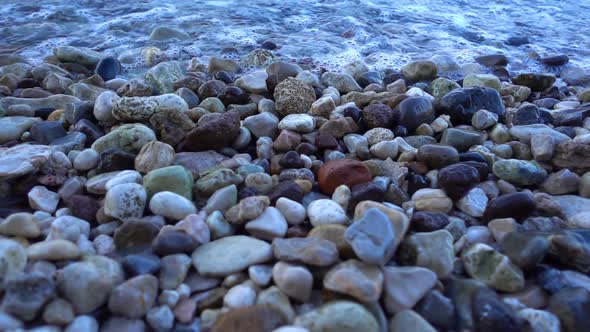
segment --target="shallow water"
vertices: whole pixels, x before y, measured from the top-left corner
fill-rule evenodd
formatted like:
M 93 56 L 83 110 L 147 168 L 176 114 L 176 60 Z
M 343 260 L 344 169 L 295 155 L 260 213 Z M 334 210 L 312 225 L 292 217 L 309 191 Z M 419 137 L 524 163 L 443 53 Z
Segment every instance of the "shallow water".
M 511 58 L 510 70 L 547 71 L 530 56 L 533 51 L 542 56 L 567 53 L 571 64 L 590 69 L 590 0 L 507 0 L 503 1 L 481 0 L 251 0 L 208 0 L 204 1 L 174 0 L 117 1 L 107 0 L 7 0 L 0 9 L 3 22 L 0 26 L 0 52 L 15 51 L 38 63 L 57 45 L 83 46 L 128 59 L 126 70 L 145 67 L 139 51 L 142 47 L 155 46 L 163 50 L 166 59 L 180 59 L 217 55 L 239 58 L 259 46 L 262 41 L 271 40 L 281 47 L 274 52 L 282 57 L 334 69 L 359 58 L 375 69 L 397 68 L 411 59 L 428 58 L 436 54 L 452 55 L 460 63 L 471 62 L 475 56 L 495 52 L 504 53 Z M 185 31 L 189 38 L 160 41 L 149 40 L 151 31 L 160 25 Z M 524 36 L 530 38 L 531 44 L 516 47 L 507 45 L 505 41 L 510 36 Z

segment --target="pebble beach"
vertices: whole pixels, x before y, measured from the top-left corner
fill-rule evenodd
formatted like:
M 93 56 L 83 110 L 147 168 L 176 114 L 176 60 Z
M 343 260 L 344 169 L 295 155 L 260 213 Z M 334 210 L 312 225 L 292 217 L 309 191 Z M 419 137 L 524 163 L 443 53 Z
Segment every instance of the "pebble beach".
M 473 50 L 461 49 L 460 53 L 418 51 L 421 55 L 407 57 L 359 55 L 331 62 L 298 54 L 279 38 L 260 38 L 228 50 L 223 43 L 176 51 L 154 42 L 123 51 L 100 42 L 101 47 L 56 44 L 43 53 L 35 47 L 17 47 L 18 35 L 0 28 L 11 46 L 0 50 L 0 331 L 71 332 L 410 332 L 575 332 L 590 331 L 590 69 L 587 55 L 559 44 L 548 47 L 543 40 L 516 33 Z M 170 43 L 198 39 L 180 27 L 160 25 L 141 38 Z M 336 33 L 343 41 L 358 38 L 363 34 L 347 26 Z

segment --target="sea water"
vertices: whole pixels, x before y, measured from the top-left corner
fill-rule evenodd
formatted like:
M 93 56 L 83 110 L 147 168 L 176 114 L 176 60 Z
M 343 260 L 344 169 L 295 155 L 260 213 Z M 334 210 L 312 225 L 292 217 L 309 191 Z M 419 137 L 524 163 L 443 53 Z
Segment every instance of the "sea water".
M 398 68 L 410 60 L 430 58 L 434 55 L 450 55 L 460 63 L 472 62 L 475 56 L 500 52 L 510 57 L 510 71 L 548 71 L 534 58 L 562 54 L 570 56 L 570 65 L 590 69 L 590 0 L 303 0 L 145 0 L 125 1 L 103 0 L 4 0 L 0 10 L 0 51 L 21 54 L 34 63 L 40 63 L 58 44 L 88 47 L 108 55 L 136 57 L 124 64 L 127 70 L 146 68 L 138 50 L 153 45 L 162 50 L 165 59 L 178 60 L 219 56 L 239 59 L 268 39 L 279 46 L 274 53 L 282 59 L 334 70 L 355 60 L 361 60 L 374 69 Z M 189 38 L 155 41 L 150 39 L 151 30 L 161 26 L 183 31 Z M 527 37 L 531 43 L 512 47 L 505 41 L 510 37 Z

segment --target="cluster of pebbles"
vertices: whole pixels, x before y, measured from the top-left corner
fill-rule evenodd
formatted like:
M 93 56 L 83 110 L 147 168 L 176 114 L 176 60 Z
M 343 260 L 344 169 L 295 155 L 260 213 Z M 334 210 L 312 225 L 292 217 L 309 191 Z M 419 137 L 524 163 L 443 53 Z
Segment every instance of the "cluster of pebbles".
M 361 63 L 352 63 L 340 72 L 314 72 L 292 63 L 277 61 L 269 50 L 256 50 L 243 61 L 256 68 L 245 72 L 245 64 L 213 56 L 206 65 L 195 58 L 187 64 L 162 61 L 140 78 L 121 80 L 118 60 L 87 49 L 62 46 L 42 64 L 33 67 L 17 56 L 0 56 L 0 305 L 0 331 L 273 331 L 278 332 L 525 331 L 546 332 L 590 330 L 590 89 L 558 84 L 554 75 L 533 73 L 509 74 L 506 56 L 491 54 L 463 67 L 464 79 L 456 81 L 440 76 L 455 62 L 447 56 L 412 62 L 397 71 L 373 72 Z

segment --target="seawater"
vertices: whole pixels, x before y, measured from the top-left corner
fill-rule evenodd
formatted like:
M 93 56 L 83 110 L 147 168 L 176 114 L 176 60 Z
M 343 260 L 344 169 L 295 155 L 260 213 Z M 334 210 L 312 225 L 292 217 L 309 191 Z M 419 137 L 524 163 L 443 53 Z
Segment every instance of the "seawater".
M 398 68 L 410 60 L 427 58 L 439 54 L 450 55 L 460 63 L 471 62 L 478 54 L 503 53 L 510 57 L 510 71 L 549 71 L 534 60 L 534 54 L 542 56 L 565 54 L 570 57 L 570 65 L 590 69 L 590 0 L 273 0 L 146 0 L 124 1 L 102 0 L 4 0 L 0 10 L 0 51 L 20 54 L 38 64 L 58 45 L 84 46 L 115 56 L 131 58 L 125 66 L 128 71 L 146 69 L 139 52 L 143 47 L 152 46 L 160 48 L 167 59 L 180 60 L 196 57 L 221 56 L 238 59 L 259 46 L 262 41 L 271 40 L 280 46 L 274 53 L 285 60 L 302 62 L 334 70 L 355 60 L 361 60 L 374 69 Z M 160 25 L 184 31 L 190 38 L 159 41 L 150 40 L 151 31 Z M 508 45 L 505 40 L 515 36 L 528 37 L 532 43 L 516 47 Z

